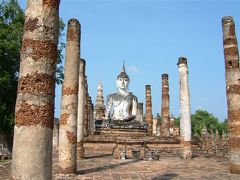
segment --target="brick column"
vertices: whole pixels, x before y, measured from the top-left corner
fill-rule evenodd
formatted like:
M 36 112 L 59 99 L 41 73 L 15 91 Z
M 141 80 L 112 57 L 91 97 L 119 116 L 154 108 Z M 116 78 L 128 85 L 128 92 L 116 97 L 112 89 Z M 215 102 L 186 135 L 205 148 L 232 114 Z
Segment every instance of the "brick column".
M 191 159 L 192 155 L 191 144 L 191 119 L 190 100 L 189 90 L 188 81 L 188 72 L 187 59 L 184 57 L 180 57 L 178 63 L 177 62 L 179 72 L 180 84 L 180 131 L 182 150 L 181 155 L 183 159 Z
M 162 120 L 161 127 L 161 135 L 165 136 L 169 136 L 170 134 L 169 130 L 170 126 L 169 107 L 169 103 L 170 99 L 169 94 L 169 87 L 168 78 L 168 74 L 162 74 L 162 99 L 161 116 Z
M 88 100 L 87 98 L 88 102 L 87 101 L 88 105 L 88 128 L 87 126 L 88 132 L 91 132 L 91 112 L 92 108 L 91 107 L 92 103 L 91 96 L 88 95 Z
M 20 69 L 17 94 L 15 113 L 14 140 L 13 146 L 12 177 L 9 179 L 52 179 L 52 140 L 54 116 L 55 77 L 55 73 L 57 57 L 58 56 L 57 51 L 58 37 L 59 5 L 60 1 L 56 0 L 51 1 L 41 0 L 36 0 L 34 1 L 27 1 L 27 7 L 25 14 L 24 32 L 22 41 Z
M 60 132 L 59 145 L 59 164 L 58 174 L 75 174 L 77 166 L 76 162 L 77 162 L 77 129 L 77 120 L 78 94 L 79 76 L 80 42 L 80 23 L 75 19 L 70 19 L 68 22 L 67 36 L 67 40 L 65 60 L 64 75 L 64 80 L 62 88 L 61 116 L 60 117 L 60 127 L 59 134 Z
M 83 121 L 84 125 L 83 123 L 84 129 L 84 137 L 88 136 L 88 98 L 89 94 L 88 93 L 88 89 L 87 76 L 85 76 L 85 92 L 84 90 L 85 94 L 85 100 L 84 105 L 85 103 L 84 108 L 84 123 Z
M 240 174 L 240 132 L 240 82 L 239 59 L 239 54 L 237 41 L 235 31 L 235 25 L 232 17 L 223 17 L 222 21 L 223 33 L 223 37 L 225 64 L 226 89 L 227 98 L 228 116 L 229 141 L 230 168 L 230 172 L 236 174 Z
M 92 102 L 92 101 L 91 99 L 90 108 L 90 117 L 89 115 L 90 119 L 89 121 L 90 125 L 89 127 L 91 128 L 89 129 L 91 133 L 93 133 L 95 129 L 94 113 L 94 106 Z
M 143 123 L 143 103 L 139 102 L 138 101 L 137 108 L 137 115 L 136 120 L 141 123 Z
M 150 85 L 146 85 L 145 87 L 146 101 L 146 120 L 148 127 L 148 135 L 150 135 L 151 137 L 152 133 L 152 104 L 151 91 L 151 87 Z
M 79 83 L 78 100 L 78 119 L 77 136 L 77 148 L 78 146 L 77 155 L 77 159 L 82 159 L 84 156 L 84 150 L 83 146 L 84 132 L 83 122 L 84 118 L 85 104 L 85 65 L 86 63 L 84 59 L 80 59 L 79 74 Z

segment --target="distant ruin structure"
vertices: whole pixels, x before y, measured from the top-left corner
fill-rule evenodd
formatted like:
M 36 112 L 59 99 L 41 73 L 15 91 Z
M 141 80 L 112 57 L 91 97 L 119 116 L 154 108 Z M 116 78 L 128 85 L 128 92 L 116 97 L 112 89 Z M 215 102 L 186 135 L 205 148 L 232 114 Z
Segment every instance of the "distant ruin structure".
M 102 81 L 99 81 L 97 91 L 97 95 L 96 102 L 94 110 L 94 119 L 98 120 L 102 120 L 105 119 L 105 114 L 106 108 L 104 102 L 103 90 L 103 86 Z

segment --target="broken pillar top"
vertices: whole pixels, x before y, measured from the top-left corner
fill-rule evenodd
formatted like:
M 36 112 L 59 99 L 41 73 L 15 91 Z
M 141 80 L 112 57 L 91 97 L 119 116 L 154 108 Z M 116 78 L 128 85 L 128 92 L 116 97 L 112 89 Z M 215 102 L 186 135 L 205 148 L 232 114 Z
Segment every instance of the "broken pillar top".
M 177 65 L 183 64 L 187 65 L 187 58 L 185 57 L 179 57 Z
M 145 85 L 146 89 L 151 89 L 151 85 L 146 85 L 146 87 Z
M 224 16 L 222 19 L 222 23 L 225 24 L 233 24 L 234 26 L 234 21 L 232 16 Z
M 80 57 L 80 62 L 82 62 L 85 66 L 86 62 L 85 59 L 81 58 Z
M 74 18 L 71 18 L 68 22 L 68 28 L 74 26 L 76 26 L 76 28 L 80 28 L 81 26 L 78 20 Z
M 167 79 L 168 81 L 168 74 L 162 74 L 162 79 Z
M 67 41 L 74 41 L 80 43 L 80 29 L 81 27 L 79 21 L 76 19 L 73 18 L 68 21 L 67 36 Z

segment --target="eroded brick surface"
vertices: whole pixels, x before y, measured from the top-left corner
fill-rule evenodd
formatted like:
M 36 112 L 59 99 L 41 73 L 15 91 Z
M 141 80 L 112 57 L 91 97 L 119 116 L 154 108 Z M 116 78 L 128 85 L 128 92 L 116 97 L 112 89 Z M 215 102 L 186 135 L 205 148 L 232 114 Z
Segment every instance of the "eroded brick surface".
M 76 166 L 72 166 L 65 168 L 59 167 L 61 166 L 56 165 L 55 167 L 56 171 L 56 174 L 64 174 L 62 175 L 67 174 L 75 174 L 76 172 Z
M 78 93 L 78 86 L 72 87 L 74 88 L 70 87 L 66 87 L 62 86 L 62 96 L 66 96 L 75 94 L 76 96 Z
M 224 48 L 224 52 L 225 56 L 237 56 L 238 54 L 238 49 L 235 45 L 235 47 L 232 47 Z
M 18 89 L 18 93 L 28 93 L 39 94 L 39 93 L 43 94 L 47 94 L 54 95 L 55 93 L 55 82 L 53 77 L 48 75 L 49 74 L 39 74 L 36 72 L 37 73 L 28 74 L 25 76 L 19 78 Z
M 48 62 L 53 64 L 54 66 L 57 59 L 58 54 L 57 51 L 57 44 L 54 43 L 50 41 L 44 41 L 28 39 L 24 39 L 22 43 L 21 53 L 21 57 L 23 57 L 27 56 L 32 58 L 33 60 L 38 61 L 42 59 L 42 58 L 46 58 L 49 60 Z M 23 59 L 22 59 L 20 60 L 25 60 Z
M 77 143 L 77 138 L 74 134 L 73 132 L 66 131 L 68 142 L 69 140 L 69 143 L 73 144 Z
M 60 0 L 43 0 L 43 5 L 48 6 L 50 7 L 59 9 Z
M 230 94 L 240 94 L 240 85 L 235 84 L 228 87 L 230 88 L 227 89 L 227 93 Z
M 24 29 L 26 31 L 31 31 L 31 32 L 38 28 L 39 27 L 38 24 L 38 20 L 39 22 L 38 18 L 32 18 L 34 19 L 30 18 L 29 19 L 28 18 L 26 22 L 25 20 Z
M 71 115 L 67 113 L 63 113 L 62 115 L 61 113 L 60 120 L 60 125 L 66 125 L 67 123 L 68 117 Z
M 237 41 L 236 38 L 226 38 L 228 39 L 224 39 L 224 46 L 231 45 L 237 45 Z
M 238 137 L 230 137 L 229 140 L 228 144 L 229 142 L 229 147 L 233 148 L 237 148 L 240 147 L 240 138 Z
M 235 109 L 237 110 L 228 110 L 228 119 L 231 119 L 232 122 L 238 122 L 239 120 L 238 119 L 240 116 L 240 109 Z
M 45 127 L 52 128 L 53 128 L 54 112 L 54 106 L 51 104 L 39 106 L 35 105 L 28 104 L 24 102 L 20 105 L 20 106 L 18 111 L 16 112 L 15 117 L 15 125 L 19 127 L 20 126 L 28 126 L 37 125 L 39 124 Z
M 79 39 L 79 32 L 77 32 L 74 28 L 70 28 L 69 30 L 68 28 L 67 36 L 67 40 L 70 41 L 75 41 L 78 37 Z

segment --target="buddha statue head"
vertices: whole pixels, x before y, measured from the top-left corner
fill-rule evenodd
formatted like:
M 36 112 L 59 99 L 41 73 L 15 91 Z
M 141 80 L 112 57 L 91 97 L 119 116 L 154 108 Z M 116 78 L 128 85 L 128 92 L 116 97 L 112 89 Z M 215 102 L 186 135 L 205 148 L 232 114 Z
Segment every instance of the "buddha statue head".
M 126 74 L 125 66 L 124 63 L 122 69 L 120 73 L 117 77 L 116 83 L 117 85 L 117 87 L 120 93 L 128 92 L 128 88 L 130 80 L 129 76 Z

